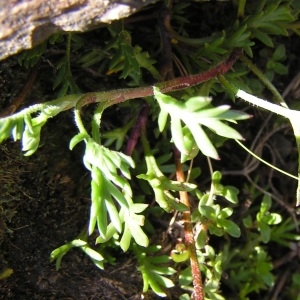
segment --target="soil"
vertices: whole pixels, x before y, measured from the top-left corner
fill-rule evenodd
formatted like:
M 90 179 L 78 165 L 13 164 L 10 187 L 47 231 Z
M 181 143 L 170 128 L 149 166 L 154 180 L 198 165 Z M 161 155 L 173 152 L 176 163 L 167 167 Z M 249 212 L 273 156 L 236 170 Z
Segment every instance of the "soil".
M 54 249 L 75 238 L 86 225 L 89 209 L 89 186 L 85 191 L 80 184 L 88 175 L 77 157 L 66 157 L 68 142 L 68 132 L 64 135 L 56 134 L 55 123 L 47 127 L 47 139 L 48 146 L 42 146 L 37 155 L 28 158 L 22 157 L 19 144 L 8 141 L 2 145 L 0 150 L 1 170 L 1 189 L 0 194 L 1 212 L 1 247 L 0 258 L 1 270 L 9 269 L 13 272 L 11 276 L 0 282 L 0 299 L 127 299 L 141 299 L 142 281 L 136 269 L 136 261 L 129 256 L 122 254 L 113 266 L 108 264 L 105 270 L 100 270 L 79 250 L 72 250 L 65 256 L 61 264 L 61 268 L 57 271 L 54 263 L 49 260 L 50 254 Z

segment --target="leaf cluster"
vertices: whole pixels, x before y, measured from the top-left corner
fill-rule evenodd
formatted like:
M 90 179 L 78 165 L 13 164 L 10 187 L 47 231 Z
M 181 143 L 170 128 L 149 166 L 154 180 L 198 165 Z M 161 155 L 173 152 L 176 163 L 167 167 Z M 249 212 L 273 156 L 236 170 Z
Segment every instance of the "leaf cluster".
M 225 105 L 217 107 L 212 107 L 210 104 L 212 98 L 202 97 L 193 97 L 183 102 L 181 102 L 170 96 L 160 93 L 158 89 L 154 87 L 154 95 L 161 109 L 158 119 L 159 130 L 163 131 L 166 125 L 168 116 L 170 115 L 171 121 L 171 131 L 174 143 L 182 154 L 182 162 L 189 160 L 196 156 L 199 148 L 204 155 L 217 159 L 218 159 L 218 155 L 216 149 L 203 129 L 201 125 L 204 125 L 217 134 L 224 137 L 234 139 L 242 139 L 242 137 L 237 131 L 226 124 L 223 120 L 228 120 L 232 122 L 245 119 L 249 117 L 246 113 L 230 110 L 229 111 L 230 106 Z M 181 126 L 183 122 L 186 126 L 185 127 Z
M 260 210 L 257 214 L 256 216 L 256 220 L 255 225 L 252 220 L 250 215 L 246 218 L 243 220 L 246 227 L 250 228 L 255 226 L 258 230 L 259 231 L 261 236 L 261 240 L 265 243 L 269 243 L 271 236 L 271 231 L 272 231 L 270 226 L 275 225 L 276 225 L 282 222 L 282 218 L 280 214 L 276 213 L 270 213 L 269 209 L 270 211 L 272 201 L 270 196 L 266 195 L 263 198 L 260 208 Z
M 253 293 L 259 293 L 260 290 L 266 289 L 274 284 L 275 277 L 272 273 L 272 267 L 271 258 L 264 249 L 262 246 L 255 246 L 248 249 L 239 249 L 229 252 L 230 251 L 228 246 L 226 246 L 223 252 L 223 267 L 225 272 L 227 270 L 230 279 L 226 283 L 232 290 L 236 292 L 236 297 L 244 300 L 249 299 L 249 295 Z
M 123 29 L 122 29 L 112 38 L 105 48 L 105 51 L 108 51 L 112 49 L 115 51 L 111 58 L 109 66 L 109 74 L 121 72 L 120 78 L 125 78 L 129 76 L 136 79 L 141 78 L 141 68 L 145 69 L 157 80 L 161 80 L 161 76 L 157 70 L 153 65 L 157 62 L 151 58 L 148 52 L 143 51 L 141 47 L 137 45 L 136 46 L 132 46 L 131 36 L 129 32 Z M 137 84 L 141 84 L 138 81 Z
M 145 210 L 147 206 L 146 204 L 134 204 L 132 198 L 132 191 L 129 183 L 130 175 L 129 168 L 134 166 L 133 160 L 120 152 L 113 151 L 98 144 L 92 138 L 87 137 L 83 134 L 78 134 L 71 140 L 70 145 L 71 149 L 78 143 L 84 139 L 86 146 L 85 154 L 83 160 L 86 167 L 91 173 L 91 201 L 90 218 L 88 230 L 89 236 L 93 233 L 97 223 L 97 228 L 100 235 L 96 242 L 102 243 L 108 240 L 116 233 L 123 234 L 120 240 L 120 246 L 125 252 L 129 247 L 132 236 L 136 243 L 142 246 L 147 246 L 149 242 L 147 237 L 141 228 L 144 223 L 144 216 L 138 214 Z M 108 215 L 110 220 L 110 224 L 108 224 Z
M 138 269 L 141 273 L 143 278 L 143 291 L 144 293 L 148 291 L 149 287 L 158 295 L 162 297 L 166 297 L 166 289 L 173 287 L 174 283 L 166 276 L 170 276 L 176 273 L 176 270 L 168 266 L 170 259 L 167 255 L 154 255 L 162 248 L 158 246 L 151 246 L 143 249 L 135 245 L 134 244 L 133 250 L 137 258 L 138 264 Z

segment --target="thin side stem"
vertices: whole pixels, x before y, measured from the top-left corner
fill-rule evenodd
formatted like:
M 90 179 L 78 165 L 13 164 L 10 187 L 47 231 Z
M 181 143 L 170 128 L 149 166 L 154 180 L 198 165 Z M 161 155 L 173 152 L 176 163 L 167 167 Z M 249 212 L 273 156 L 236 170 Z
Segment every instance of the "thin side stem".
M 294 133 L 297 145 L 298 153 L 298 185 L 296 195 L 296 207 L 300 206 L 300 111 L 289 109 L 285 107 L 272 103 L 249 94 L 244 91 L 237 88 L 227 81 L 223 76 L 219 75 L 218 77 L 221 83 L 229 90 L 231 94 L 234 93 L 238 97 L 252 104 L 269 111 L 282 116 L 290 120 Z
M 259 156 L 257 155 L 240 142 L 241 141 L 235 140 L 238 144 L 240 146 L 247 152 L 249 153 L 258 160 L 265 164 L 266 165 L 281 173 L 294 179 L 298 180 L 298 177 L 288 173 L 281 169 L 264 160 Z

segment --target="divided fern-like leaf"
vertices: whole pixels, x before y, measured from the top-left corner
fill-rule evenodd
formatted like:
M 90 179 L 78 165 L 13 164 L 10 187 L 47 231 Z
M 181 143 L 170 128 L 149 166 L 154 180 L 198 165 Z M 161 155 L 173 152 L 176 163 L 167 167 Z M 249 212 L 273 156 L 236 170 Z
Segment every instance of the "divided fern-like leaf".
M 203 129 L 201 125 L 204 125 L 217 134 L 228 138 L 237 139 L 242 139 L 242 136 L 234 129 L 227 125 L 224 121 L 230 121 L 241 120 L 249 117 L 250 116 L 242 112 L 234 111 L 230 111 L 228 106 L 225 105 L 217 107 L 213 107 L 210 105 L 211 99 L 203 97 L 191 98 L 185 102 L 181 102 L 170 96 L 162 94 L 155 86 L 154 90 L 154 94 L 159 104 L 162 111 L 159 116 L 159 128 L 162 129 L 165 127 L 167 120 L 167 115 L 170 115 L 171 121 L 171 125 L 170 125 L 173 141 L 182 154 L 182 160 L 189 156 L 190 152 L 184 140 L 182 123 L 185 123 L 185 135 L 189 130 L 201 152 L 207 156 L 218 159 L 218 155 L 216 149 Z

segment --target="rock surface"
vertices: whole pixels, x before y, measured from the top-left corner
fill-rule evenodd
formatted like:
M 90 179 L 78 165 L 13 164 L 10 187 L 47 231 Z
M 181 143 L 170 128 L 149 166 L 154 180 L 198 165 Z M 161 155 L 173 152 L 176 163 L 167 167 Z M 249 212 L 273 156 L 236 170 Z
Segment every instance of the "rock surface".
M 157 1 L 155 0 L 74 0 L 9 0 L 0 0 L 0 61 L 9 56 L 17 53 L 23 50 L 32 48 L 41 43 L 53 34 L 62 31 L 87 31 L 106 23 L 126 17 L 149 4 Z

